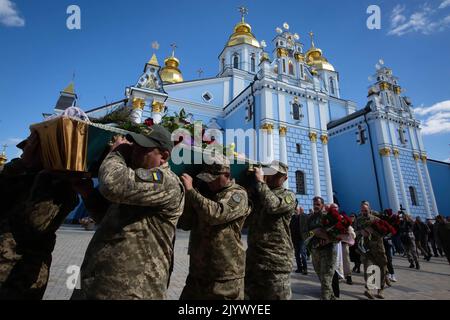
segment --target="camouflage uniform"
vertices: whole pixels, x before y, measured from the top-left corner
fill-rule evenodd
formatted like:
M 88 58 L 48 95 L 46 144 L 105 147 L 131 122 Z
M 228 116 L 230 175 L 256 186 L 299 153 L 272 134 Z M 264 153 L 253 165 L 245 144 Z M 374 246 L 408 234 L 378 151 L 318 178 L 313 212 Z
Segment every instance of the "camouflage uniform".
M 154 169 L 141 169 L 133 170 L 129 168 L 120 152 L 115 151 L 109 154 L 101 165 L 99 173 L 99 188 L 102 195 L 112 203 L 97 230 L 88 247 L 81 271 L 81 288 L 80 297 L 87 299 L 164 299 L 168 285 L 173 257 L 176 224 L 184 206 L 184 189 L 179 179 L 171 170 L 167 163 Z
M 64 221 L 66 217 L 76 206 L 78 202 L 78 198 L 68 182 L 44 172 L 38 173 L 29 171 L 24 168 L 20 159 L 16 159 L 5 166 L 0 178 L 2 211 L 0 215 L 0 299 L 42 299 L 47 286 L 52 256 L 56 238 L 55 232 Z
M 319 244 L 319 239 L 313 237 L 312 243 L 311 256 L 314 269 L 319 278 L 321 285 L 321 300 L 334 300 L 335 298 L 332 287 L 332 280 L 335 272 L 337 259 L 337 247 L 336 243 L 331 243 L 321 246 Z M 322 227 L 321 220 L 324 212 L 315 212 L 308 216 L 308 230 L 310 231 Z
M 403 220 L 400 224 L 399 230 L 400 236 L 401 241 L 406 253 L 408 261 L 409 261 L 411 266 L 415 266 L 413 265 L 419 266 L 419 261 L 415 241 L 415 237 L 413 231 L 413 222 L 405 220 Z
M 191 230 L 189 248 L 190 262 L 189 273 L 184 290 L 181 295 L 180 300 L 212 300 L 219 299 L 242 300 L 244 295 L 245 250 L 241 238 L 241 231 L 246 217 L 249 213 L 247 192 L 232 180 L 229 185 L 219 192 L 208 197 L 204 196 L 194 189 L 187 191 L 185 213 L 180 217 L 179 226 L 185 230 Z
M 293 266 L 293 247 L 290 232 L 290 221 L 295 209 L 295 196 L 292 192 L 280 187 L 271 190 L 265 183 L 258 182 L 256 186 L 254 202 L 255 207 L 248 221 L 249 230 L 248 233 L 248 247 L 246 261 L 245 292 L 247 298 L 251 300 L 287 300 L 291 298 L 290 276 Z
M 370 238 L 363 238 L 364 246 L 367 252 L 361 254 L 361 259 L 364 266 L 364 275 L 366 282 L 368 277 L 367 270 L 370 265 L 375 265 L 379 267 L 381 272 L 380 276 L 381 280 L 381 288 L 379 289 L 384 289 L 387 272 L 387 263 L 388 263 L 382 236 L 380 236 L 377 232 L 373 232 L 370 236 Z M 358 217 L 356 224 L 357 231 L 361 231 L 364 227 L 376 220 L 379 219 L 376 212 L 372 211 L 367 217 L 362 215 Z

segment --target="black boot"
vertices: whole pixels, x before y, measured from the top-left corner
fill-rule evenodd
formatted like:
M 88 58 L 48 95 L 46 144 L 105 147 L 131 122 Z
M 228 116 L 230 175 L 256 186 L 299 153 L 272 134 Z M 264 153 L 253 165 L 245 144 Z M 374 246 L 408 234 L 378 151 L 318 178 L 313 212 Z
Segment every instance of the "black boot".
M 418 261 L 416 261 L 416 266 L 415 266 L 417 270 L 420 270 L 420 266 Z
M 353 284 L 352 279 L 352 277 L 351 276 L 347 276 L 346 279 L 346 283 L 350 285 L 352 285 Z
M 335 272 L 332 281 L 332 286 L 333 292 L 335 297 L 339 298 L 340 296 L 339 280 L 339 276 L 337 272 Z
M 409 268 L 415 268 L 414 262 L 412 261 L 410 261 L 410 265 Z

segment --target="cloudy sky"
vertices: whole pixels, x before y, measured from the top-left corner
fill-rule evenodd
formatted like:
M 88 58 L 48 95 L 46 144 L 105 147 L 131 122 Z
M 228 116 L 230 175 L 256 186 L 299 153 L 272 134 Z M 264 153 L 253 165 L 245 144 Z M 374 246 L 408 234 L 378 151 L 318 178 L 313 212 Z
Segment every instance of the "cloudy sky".
M 111 1 L 65 0 L 0 0 L 0 74 L 0 145 L 8 144 L 7 155 L 11 158 L 19 154 L 14 145 L 27 135 L 29 124 L 41 121 L 43 112 L 52 112 L 60 91 L 69 83 L 75 72 L 75 83 L 81 108 L 89 109 L 122 98 L 125 87 L 135 82 L 152 53 L 151 43 L 157 40 L 161 48 L 156 52 L 161 63 L 170 53 L 170 43 L 177 42 L 177 55 L 181 61 L 181 69 L 186 80 L 198 78 L 197 69 L 204 70 L 203 77 L 214 77 L 218 71 L 217 58 L 239 18 L 237 7 L 243 4 L 249 8 L 248 20 L 258 40 L 266 40 L 270 50 L 276 27 L 288 21 L 292 31 L 299 33 L 305 49 L 309 48 L 308 32 L 312 30 L 316 33 L 316 44 L 340 74 L 342 97 L 356 102 L 360 108 L 366 105 L 367 89 L 371 84 L 367 77 L 374 74 L 376 61 L 383 59 L 399 78 L 406 95 L 413 101 L 416 116 L 422 121 L 424 140 L 430 159 L 450 160 L 450 0 L 358 0 L 326 1 L 286 0 L 277 2 L 262 0 L 229 0 L 225 1 L 183 0 L 173 2 L 146 0 Z M 381 30 L 370 30 L 366 27 L 367 9 L 372 3 L 381 7 Z M 81 30 L 67 30 L 67 7 L 76 3 L 81 9 Z

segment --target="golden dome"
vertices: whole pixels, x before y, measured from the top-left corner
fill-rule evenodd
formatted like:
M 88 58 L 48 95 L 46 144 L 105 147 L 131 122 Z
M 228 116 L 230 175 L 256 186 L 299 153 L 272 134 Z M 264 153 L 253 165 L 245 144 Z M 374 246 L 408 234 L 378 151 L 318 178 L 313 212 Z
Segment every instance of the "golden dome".
M 1 154 L 0 155 L 0 166 L 4 165 L 7 161 L 7 158 L 5 154 L 3 153 Z
M 234 32 L 230 37 L 228 41 L 226 46 L 229 47 L 242 44 L 248 44 L 253 46 L 257 48 L 260 48 L 260 44 L 256 39 L 252 33 L 251 30 L 252 30 L 250 25 L 245 22 L 243 18 L 242 21 L 237 24 L 234 28 Z
M 308 65 L 313 66 L 318 70 L 322 70 L 335 71 L 333 65 L 329 63 L 327 59 L 323 56 L 322 51 L 321 49 L 315 47 L 315 45 L 313 39 L 313 34 L 314 33 L 310 32 L 311 40 L 311 47 L 306 53 L 306 61 Z
M 184 81 L 183 78 L 182 74 L 179 68 L 178 68 L 180 64 L 179 60 L 172 54 L 172 56 L 166 59 L 165 60 L 165 66 L 161 69 L 160 74 L 161 78 L 164 83 L 179 83 Z

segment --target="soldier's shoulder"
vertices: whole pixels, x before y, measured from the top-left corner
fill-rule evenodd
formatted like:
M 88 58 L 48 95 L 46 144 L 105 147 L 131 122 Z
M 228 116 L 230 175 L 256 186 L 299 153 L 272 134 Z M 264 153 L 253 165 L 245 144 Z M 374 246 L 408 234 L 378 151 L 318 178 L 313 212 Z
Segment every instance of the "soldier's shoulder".
M 227 189 L 227 192 L 237 193 L 244 194 L 247 198 L 247 192 L 245 188 L 238 184 L 234 181 L 233 182 L 230 188 Z
M 159 169 L 160 168 L 146 169 L 140 168 L 135 170 L 136 179 L 141 182 L 155 183 L 162 184 L 164 183 L 164 181 L 168 175 L 164 174 L 163 170 Z

